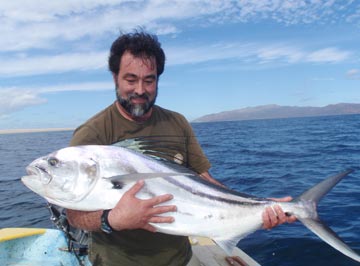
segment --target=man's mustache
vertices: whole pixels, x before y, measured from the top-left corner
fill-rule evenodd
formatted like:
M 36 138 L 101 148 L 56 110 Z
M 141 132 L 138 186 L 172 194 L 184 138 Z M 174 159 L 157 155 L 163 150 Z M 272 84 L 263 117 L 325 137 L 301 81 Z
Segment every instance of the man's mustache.
M 146 94 L 142 94 L 140 95 L 136 93 L 132 93 L 128 95 L 128 99 L 130 100 L 135 99 L 144 99 L 148 101 L 149 101 L 149 96 Z

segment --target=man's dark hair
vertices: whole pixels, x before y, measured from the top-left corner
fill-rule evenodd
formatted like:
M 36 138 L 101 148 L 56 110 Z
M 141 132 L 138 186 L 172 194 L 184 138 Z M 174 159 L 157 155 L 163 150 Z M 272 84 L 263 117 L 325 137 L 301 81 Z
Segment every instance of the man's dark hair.
M 110 54 L 108 62 L 109 66 L 109 70 L 113 73 L 117 75 L 119 72 L 120 64 L 120 60 L 125 51 L 129 51 L 133 56 L 138 57 L 145 57 L 143 58 L 155 57 L 156 61 L 157 71 L 157 75 L 160 76 L 164 70 L 165 59 L 165 55 L 162 49 L 157 37 L 143 31 L 135 31 L 134 33 L 130 33 L 124 34 L 118 37 L 113 43 L 111 47 Z

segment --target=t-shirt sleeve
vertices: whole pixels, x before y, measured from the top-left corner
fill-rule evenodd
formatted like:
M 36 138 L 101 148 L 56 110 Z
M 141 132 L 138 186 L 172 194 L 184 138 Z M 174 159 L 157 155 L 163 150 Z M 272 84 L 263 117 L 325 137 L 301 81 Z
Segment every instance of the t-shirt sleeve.
M 184 118 L 183 117 L 184 128 L 186 132 L 186 136 L 188 136 L 188 142 L 187 140 L 188 145 L 187 148 L 188 152 L 187 157 L 188 155 L 188 164 L 190 168 L 200 174 L 205 172 L 209 170 L 211 166 L 210 162 L 209 161 L 203 151 L 199 143 L 191 126 L 188 121 Z
M 209 161 L 203 151 L 201 147 L 196 138 L 197 137 L 192 137 L 192 139 L 188 142 L 190 142 L 189 149 L 189 164 L 196 172 L 200 174 L 205 172 L 209 170 L 211 166 L 210 162 Z
M 103 144 L 97 131 L 95 128 L 86 125 L 82 125 L 75 130 L 72 138 L 69 145 L 71 146 L 86 145 L 101 145 Z

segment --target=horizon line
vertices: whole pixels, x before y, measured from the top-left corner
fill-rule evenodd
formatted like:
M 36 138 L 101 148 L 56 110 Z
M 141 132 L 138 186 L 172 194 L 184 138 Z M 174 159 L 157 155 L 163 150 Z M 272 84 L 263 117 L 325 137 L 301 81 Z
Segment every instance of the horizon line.
M 0 129 L 0 134 L 9 134 L 26 133 L 30 133 L 47 132 L 66 131 L 70 131 L 76 129 L 74 128 L 29 128 L 27 129 Z

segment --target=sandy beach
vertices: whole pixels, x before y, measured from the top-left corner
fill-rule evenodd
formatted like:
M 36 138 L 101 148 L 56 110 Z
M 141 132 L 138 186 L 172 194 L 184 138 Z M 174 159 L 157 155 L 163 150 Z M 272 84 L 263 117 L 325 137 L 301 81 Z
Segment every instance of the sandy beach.
M 75 130 L 72 128 L 41 128 L 39 129 L 0 129 L 0 134 L 10 134 L 23 133 L 27 133 L 44 132 L 61 131 L 66 131 Z

